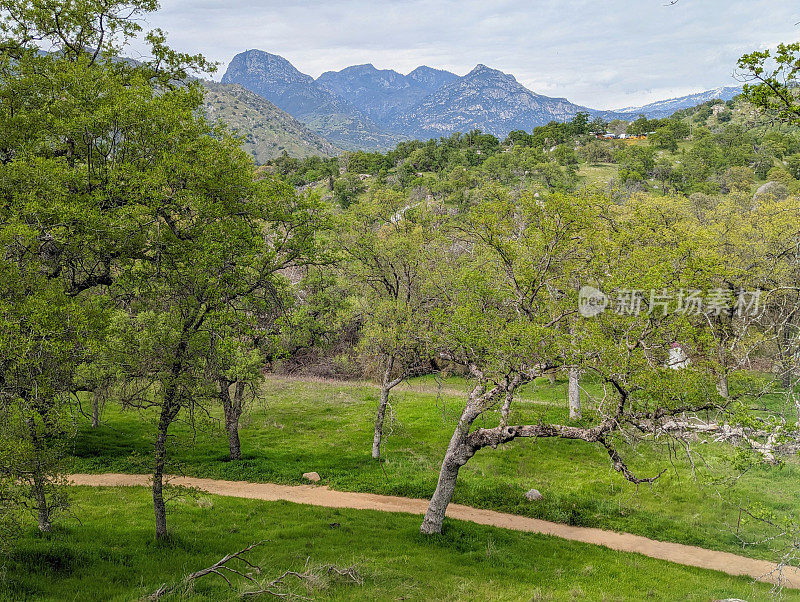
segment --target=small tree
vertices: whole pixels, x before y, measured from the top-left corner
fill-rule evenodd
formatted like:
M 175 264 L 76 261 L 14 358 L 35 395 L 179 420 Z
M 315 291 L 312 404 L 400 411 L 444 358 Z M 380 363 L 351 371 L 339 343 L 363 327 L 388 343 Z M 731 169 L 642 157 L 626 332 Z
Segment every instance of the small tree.
M 261 372 L 264 362 L 260 347 L 260 337 L 246 328 L 218 324 L 211 327 L 211 339 L 209 347 L 210 356 L 208 366 L 210 371 L 209 379 L 217 384 L 219 400 L 223 410 L 224 425 L 229 447 L 229 458 L 233 461 L 240 460 L 242 456 L 239 432 L 239 424 L 246 407 L 246 393 L 249 387 L 253 398 L 262 377 Z
M 223 410 L 231 460 L 241 460 L 241 447 L 239 435 L 239 421 L 245 410 L 246 392 L 249 387 L 253 397 L 261 378 L 266 358 L 282 354 L 284 345 L 281 337 L 282 325 L 292 319 L 288 314 L 296 308 L 293 289 L 298 283 L 290 280 L 290 274 L 311 263 L 324 260 L 318 248 L 316 234 L 328 226 L 326 214 L 317 197 L 297 195 L 291 187 L 273 180 L 261 182 L 261 201 L 259 213 L 250 217 L 261 221 L 262 235 L 268 238 L 269 244 L 252 256 L 237 258 L 250 263 L 249 268 L 241 274 L 242 294 L 229 300 L 228 311 L 218 315 L 208 326 L 211 336 L 208 361 L 209 379 L 218 386 L 218 394 Z
M 353 310 L 362 324 L 361 351 L 369 364 L 377 364 L 380 375 L 381 391 L 375 422 L 372 450 L 373 459 L 379 458 L 390 391 L 408 377 L 427 368 L 428 364 L 421 334 L 425 321 L 427 276 L 433 247 L 438 235 L 435 217 L 425 201 L 411 203 L 401 194 L 383 189 L 375 192 L 347 212 L 340 223 L 338 238 L 343 258 L 341 264 L 342 273 L 353 292 Z
M 61 281 L 36 275 L 37 266 L 28 264 L 19 259 L 0 264 L 0 377 L 0 432 L 9 452 L 0 468 L 0 480 L 8 479 L 8 492 L 16 490 L 21 497 L 10 495 L 6 503 L 24 500 L 24 505 L 35 513 L 40 531 L 50 531 L 54 514 L 69 504 L 60 474 L 65 433 L 68 429 L 66 413 L 75 370 L 84 353 L 83 341 L 89 328 L 91 310 L 77 300 L 66 295 Z

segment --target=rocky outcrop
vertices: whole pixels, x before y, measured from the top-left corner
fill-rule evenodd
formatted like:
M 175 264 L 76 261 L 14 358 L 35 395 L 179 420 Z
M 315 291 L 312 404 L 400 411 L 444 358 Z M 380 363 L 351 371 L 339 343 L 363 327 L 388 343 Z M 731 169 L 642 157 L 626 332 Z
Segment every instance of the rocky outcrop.
M 768 181 L 757 189 L 753 199 L 755 201 L 760 197 L 765 196 L 771 197 L 777 200 L 781 200 L 786 199 L 789 195 L 789 191 L 786 185 L 780 182 L 774 181 Z

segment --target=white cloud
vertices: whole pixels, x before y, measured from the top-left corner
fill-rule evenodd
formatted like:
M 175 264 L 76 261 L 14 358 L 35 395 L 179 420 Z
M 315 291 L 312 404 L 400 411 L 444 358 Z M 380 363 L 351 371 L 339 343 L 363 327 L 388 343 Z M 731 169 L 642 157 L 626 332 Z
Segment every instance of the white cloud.
M 262 2 L 251 0 L 162 0 L 162 10 L 149 18 L 149 24 L 169 31 L 172 46 L 184 51 L 201 52 L 224 65 L 237 53 L 254 47 L 284 56 L 302 71 L 314 76 L 353 64 L 368 63 L 406 73 L 422 63 L 464 74 L 479 62 L 513 74 L 520 82 L 541 94 L 564 97 L 589 107 L 606 108 L 641 104 L 669 96 L 733 84 L 732 74 L 737 58 L 746 51 L 800 37 L 800 8 L 787 0 L 681 0 L 676 6 L 665 6 L 666 0 L 443 0 L 270 0 Z

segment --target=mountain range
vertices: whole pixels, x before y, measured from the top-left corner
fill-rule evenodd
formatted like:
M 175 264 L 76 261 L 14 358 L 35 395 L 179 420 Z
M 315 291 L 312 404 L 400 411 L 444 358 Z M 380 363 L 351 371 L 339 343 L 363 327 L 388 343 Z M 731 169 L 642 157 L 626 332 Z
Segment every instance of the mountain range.
M 640 107 L 631 107 L 617 110 L 616 113 L 620 113 L 624 115 L 637 116 L 644 113 L 650 119 L 668 117 L 679 110 L 696 106 L 705 102 L 717 99 L 727 101 L 732 99 L 742 93 L 742 87 L 719 87 L 714 89 L 677 98 L 654 102 Z
M 359 148 L 384 149 L 393 146 L 403 138 L 380 127 L 355 105 L 307 75 L 301 73 L 283 57 L 256 50 L 240 53 L 234 57 L 222 79 L 222 84 L 237 84 L 265 98 L 338 146 L 352 151 Z
M 222 79 L 223 87 L 235 84 L 265 99 L 298 120 L 307 128 L 342 150 L 385 150 L 406 139 L 425 139 L 478 129 L 504 138 L 512 130 L 529 130 L 552 121 L 568 121 L 580 111 L 608 119 L 619 118 L 629 120 L 643 114 L 651 118 L 667 116 L 680 109 L 690 107 L 714 98 L 729 99 L 741 92 L 740 88 L 726 87 L 637 107 L 631 107 L 614 111 L 592 109 L 575 104 L 564 98 L 553 98 L 535 93 L 518 82 L 512 75 L 480 64 L 464 76 L 422 65 L 406 75 L 393 70 L 380 70 L 369 64 L 352 66 L 339 71 L 325 72 L 316 79 L 299 71 L 285 58 L 259 50 L 249 50 L 234 57 Z

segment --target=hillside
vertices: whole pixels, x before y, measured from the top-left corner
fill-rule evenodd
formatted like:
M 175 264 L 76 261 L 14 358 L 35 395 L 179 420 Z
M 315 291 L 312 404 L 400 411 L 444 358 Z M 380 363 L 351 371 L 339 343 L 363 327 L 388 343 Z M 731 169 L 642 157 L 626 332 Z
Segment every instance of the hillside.
M 204 82 L 205 90 L 205 108 L 210 119 L 222 121 L 245 137 L 243 148 L 252 155 L 257 163 L 261 164 L 286 152 L 290 156 L 302 158 L 313 155 L 334 156 L 340 153 L 340 149 L 321 136 L 313 132 L 293 117 L 262 97 L 238 85 L 229 85 L 210 82 Z

